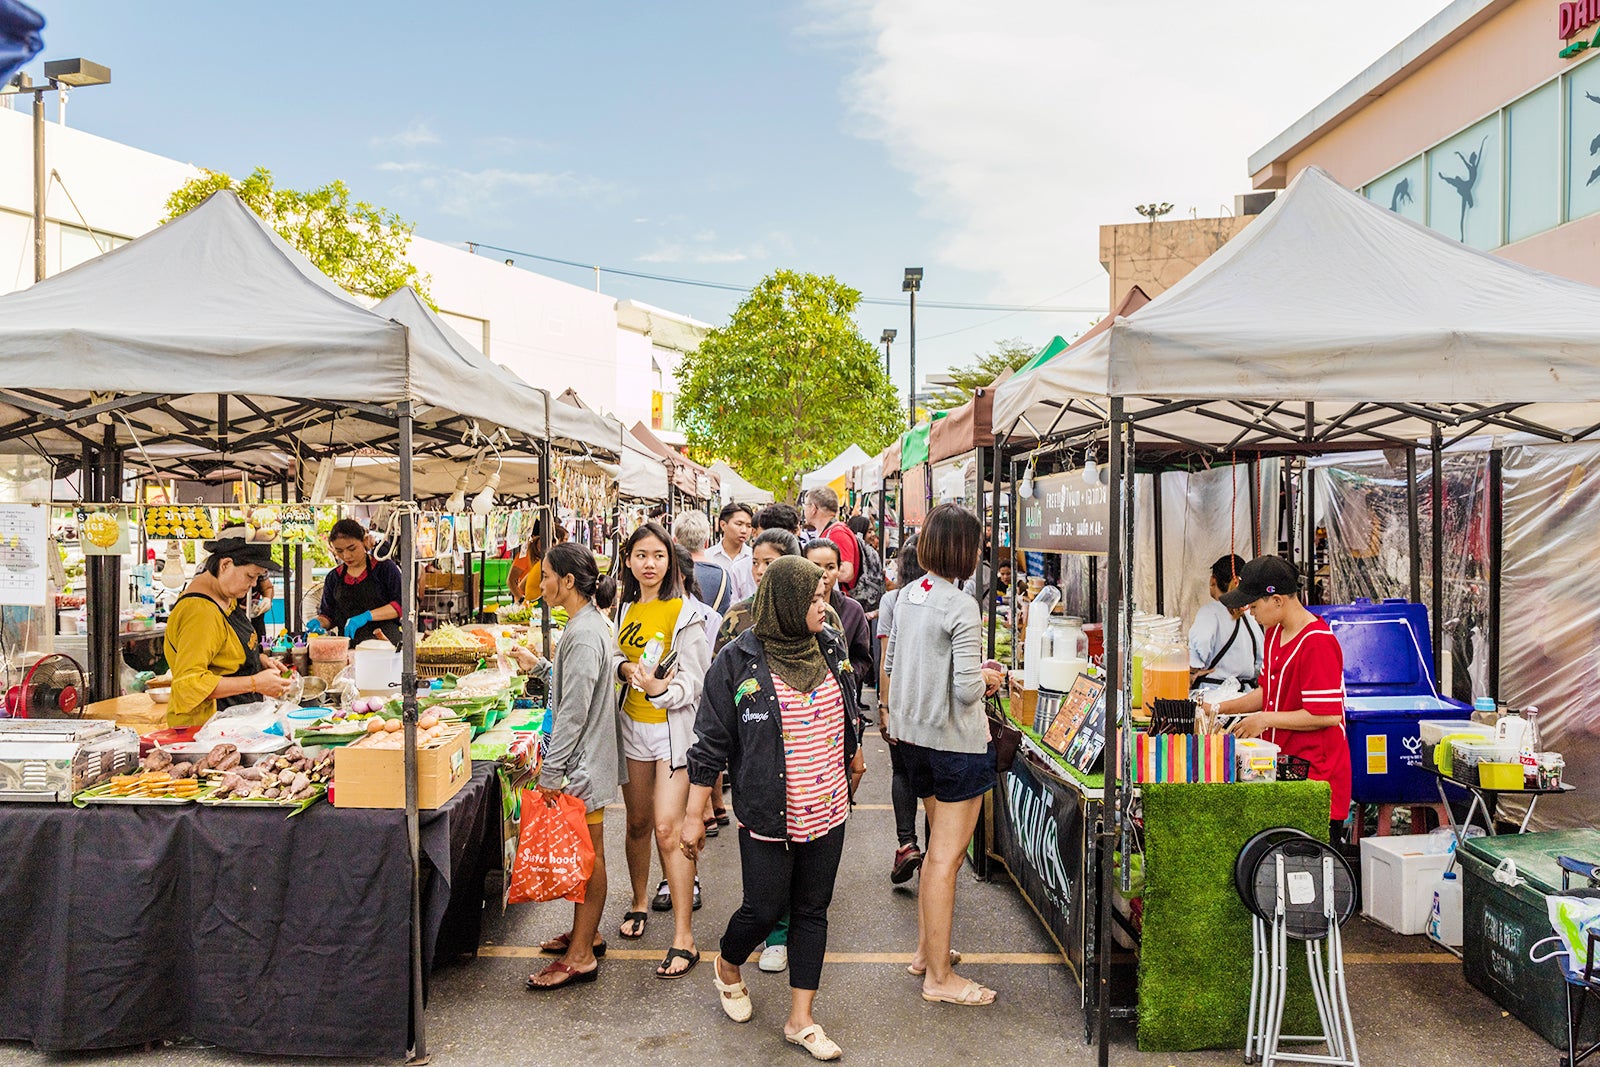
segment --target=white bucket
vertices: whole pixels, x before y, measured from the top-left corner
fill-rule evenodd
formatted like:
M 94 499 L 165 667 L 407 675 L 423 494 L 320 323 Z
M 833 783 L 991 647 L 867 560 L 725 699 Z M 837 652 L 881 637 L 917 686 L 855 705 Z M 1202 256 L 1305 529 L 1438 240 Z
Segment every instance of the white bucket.
M 354 680 L 358 689 L 364 693 L 385 693 L 399 688 L 401 679 L 401 653 L 391 644 L 382 638 L 375 638 L 361 643 L 352 653 L 352 661 Z

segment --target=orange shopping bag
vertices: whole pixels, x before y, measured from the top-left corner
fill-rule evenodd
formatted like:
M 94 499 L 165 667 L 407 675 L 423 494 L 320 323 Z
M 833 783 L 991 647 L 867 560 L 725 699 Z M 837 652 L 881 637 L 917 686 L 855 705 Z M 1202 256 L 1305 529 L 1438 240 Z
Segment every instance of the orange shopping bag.
M 508 903 L 545 902 L 564 898 L 574 903 L 583 903 L 587 882 L 593 871 L 596 856 L 586 821 L 585 804 L 576 797 L 563 793 L 549 801 L 536 789 L 524 789 L 522 796 L 518 847 L 513 866 Z

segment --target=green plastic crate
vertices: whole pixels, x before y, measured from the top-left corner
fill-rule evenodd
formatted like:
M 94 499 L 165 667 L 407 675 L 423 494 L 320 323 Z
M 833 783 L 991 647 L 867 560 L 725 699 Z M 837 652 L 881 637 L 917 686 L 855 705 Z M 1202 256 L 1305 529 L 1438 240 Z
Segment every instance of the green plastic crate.
M 1555 961 L 1531 963 L 1528 953 L 1533 944 L 1552 934 L 1546 902 L 1547 895 L 1561 892 L 1561 874 L 1555 857 L 1565 855 L 1600 863 L 1600 832 L 1586 829 L 1466 839 L 1457 852 L 1465 877 L 1463 887 L 1463 940 L 1464 968 L 1467 979 L 1555 1047 L 1566 1049 L 1566 986 Z M 1515 862 L 1520 881 L 1514 887 L 1495 882 L 1494 871 L 1508 857 Z M 1586 1044 L 1600 1038 L 1600 1013 L 1587 1012 L 1582 1043 Z M 1573 888 L 1582 888 L 1585 883 L 1578 879 Z
M 506 559 L 491 558 L 482 561 L 483 583 L 483 600 L 486 604 L 499 598 L 510 599 L 508 580 L 512 560 Z M 480 570 L 480 561 L 474 557 L 472 567 L 475 574 Z

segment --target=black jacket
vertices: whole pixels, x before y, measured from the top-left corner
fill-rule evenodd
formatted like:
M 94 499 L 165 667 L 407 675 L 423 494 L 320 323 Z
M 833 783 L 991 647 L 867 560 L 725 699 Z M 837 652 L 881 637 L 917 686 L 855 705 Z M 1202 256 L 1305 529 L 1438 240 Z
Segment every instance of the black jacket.
M 733 771 L 733 802 L 742 823 L 755 835 L 782 840 L 787 838 L 785 763 L 781 716 L 772 675 L 759 639 L 753 631 L 746 631 L 719 653 L 706 676 L 695 724 L 696 741 L 687 753 L 690 783 L 709 787 L 726 767 Z M 859 744 L 860 710 L 856 683 L 843 636 L 827 627 L 817 636 L 823 654 L 843 693 L 846 725 L 842 757 L 847 768 Z

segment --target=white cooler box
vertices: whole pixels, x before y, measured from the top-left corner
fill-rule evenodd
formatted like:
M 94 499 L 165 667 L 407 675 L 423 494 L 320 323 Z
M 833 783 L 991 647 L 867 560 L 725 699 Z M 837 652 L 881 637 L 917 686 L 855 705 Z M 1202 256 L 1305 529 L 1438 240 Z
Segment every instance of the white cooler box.
M 1432 844 L 1428 834 L 1364 838 L 1360 841 L 1363 915 L 1401 934 L 1414 935 L 1426 933 L 1435 886 L 1452 859 L 1448 853 L 1432 853 L 1425 850 Z

